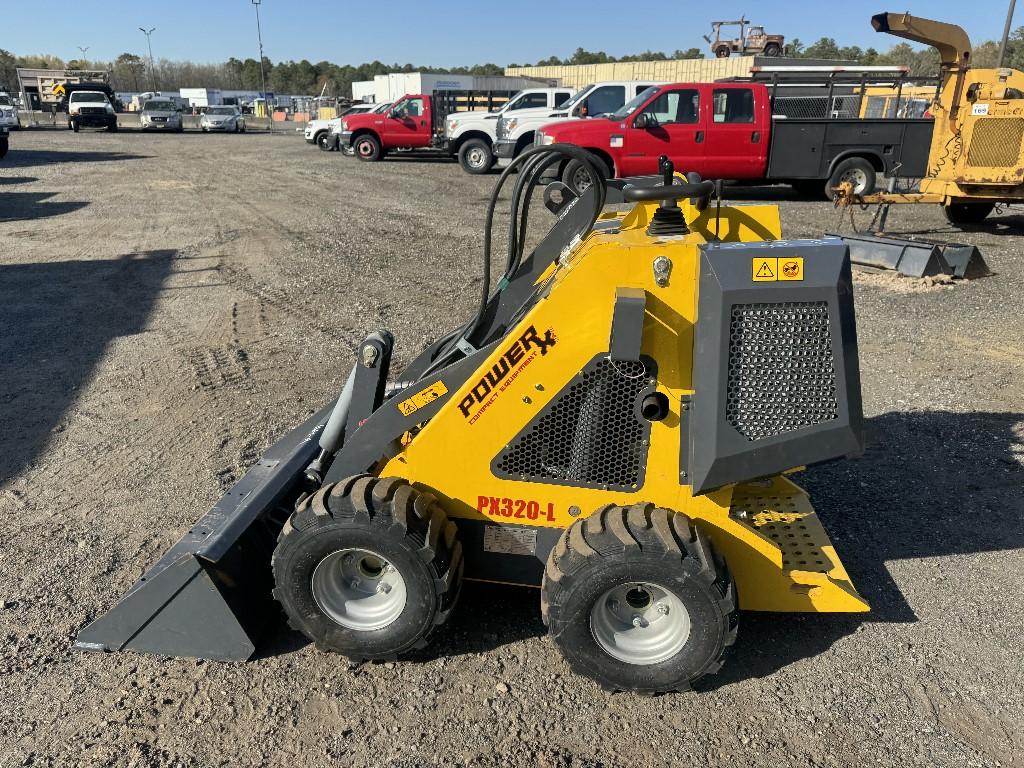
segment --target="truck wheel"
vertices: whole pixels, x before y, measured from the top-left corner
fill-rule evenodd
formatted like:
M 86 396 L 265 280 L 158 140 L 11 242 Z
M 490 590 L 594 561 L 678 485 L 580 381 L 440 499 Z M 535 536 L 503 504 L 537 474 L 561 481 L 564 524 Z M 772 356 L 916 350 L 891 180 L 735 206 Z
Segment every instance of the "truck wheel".
M 960 202 L 943 206 L 944 215 L 948 222 L 954 225 L 969 225 L 981 223 L 994 209 L 996 203 L 964 203 Z
M 321 151 L 332 151 L 333 147 L 330 141 L 330 136 L 327 131 L 321 131 L 315 135 L 315 142 Z
M 282 529 L 272 560 L 275 583 L 274 594 L 288 616 L 290 626 L 308 636 L 321 650 L 336 651 L 357 660 L 394 658 L 398 654 L 425 646 L 430 632 L 446 620 L 458 597 L 463 567 L 462 550 L 457 531 L 433 496 L 418 492 L 403 480 L 360 475 L 325 487 L 301 504 Z
M 117 132 L 118 128 L 118 125 L 115 120 L 115 122 L 109 124 L 108 127 L 108 132 Z
M 731 51 L 728 45 L 721 45 L 716 48 L 714 52 L 717 58 L 729 58 Z
M 737 631 L 737 609 L 734 586 L 723 561 L 717 558 L 707 538 L 684 515 L 642 503 L 627 508 L 609 505 L 568 527 L 548 556 L 542 587 L 542 614 L 550 635 L 574 671 L 597 681 L 605 688 L 649 694 L 689 689 L 693 682 L 720 669 L 727 647 L 733 644 Z
M 562 182 L 578 195 L 591 185 L 592 181 L 588 167 L 578 160 L 573 160 L 566 164 L 562 174 Z M 594 155 L 591 159 L 599 172 L 604 174 L 603 182 L 612 175 L 602 159 Z
M 377 138 L 370 134 L 365 134 L 356 138 L 353 144 L 356 156 L 361 160 L 370 162 L 379 160 L 382 154 L 380 143 Z
M 775 43 L 768 43 L 764 49 L 764 55 L 768 57 L 777 57 L 781 55 L 782 51 L 779 45 Z
M 460 148 L 458 154 L 458 160 L 463 170 L 470 174 L 479 175 L 487 172 L 493 167 L 494 157 L 491 146 L 483 140 L 477 138 L 466 141 Z
M 868 194 L 874 190 L 876 183 L 876 172 L 870 162 L 863 158 L 848 158 L 837 165 L 824 187 L 825 198 L 831 200 L 835 196 L 834 188 L 845 182 L 850 182 L 853 194 Z
M 69 124 L 73 132 L 79 132 L 80 128 L 78 121 L 72 120 Z

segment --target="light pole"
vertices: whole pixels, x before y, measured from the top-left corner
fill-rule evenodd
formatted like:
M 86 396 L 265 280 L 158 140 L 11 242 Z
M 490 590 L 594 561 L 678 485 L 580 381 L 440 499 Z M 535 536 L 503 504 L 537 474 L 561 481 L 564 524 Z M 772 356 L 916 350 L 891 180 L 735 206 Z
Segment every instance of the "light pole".
M 269 130 L 273 133 L 273 114 L 269 102 L 269 98 L 266 86 L 264 63 L 264 59 L 259 12 L 259 6 L 263 0 L 250 0 L 255 7 L 256 14 L 259 50 L 259 60 L 261 75 L 262 93 L 269 123 Z
M 151 86 L 154 92 L 157 90 L 157 83 L 152 51 L 151 42 L 151 34 L 155 31 L 155 27 L 148 30 L 139 26 L 139 30 L 145 34 L 147 38 L 147 44 L 149 53 Z
M 87 63 L 86 57 L 86 53 L 90 47 L 88 46 L 83 47 L 78 45 L 78 49 L 82 52 L 82 57 L 81 62 L 82 60 L 83 65 Z
M 1011 26 L 1015 5 L 1015 0 L 1010 1 L 999 51 L 998 67 L 1002 68 L 1004 61 L 1005 53 Z

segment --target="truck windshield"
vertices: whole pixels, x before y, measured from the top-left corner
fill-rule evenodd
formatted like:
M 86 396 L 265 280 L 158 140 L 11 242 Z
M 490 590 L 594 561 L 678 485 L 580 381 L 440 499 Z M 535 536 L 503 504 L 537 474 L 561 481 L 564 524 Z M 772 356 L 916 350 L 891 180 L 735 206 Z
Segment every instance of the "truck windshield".
M 207 110 L 207 114 L 214 115 L 225 115 L 227 116 L 232 115 L 236 112 L 233 107 L 228 106 L 226 107 L 212 107 Z
M 101 92 L 77 91 L 70 94 L 69 103 L 86 102 L 106 101 L 106 95 Z
M 588 84 L 576 93 L 567 101 L 558 108 L 561 110 L 569 110 L 582 100 L 584 96 L 585 96 L 595 87 L 594 84 Z
M 628 117 L 658 91 L 658 87 L 652 86 L 643 90 L 639 94 L 609 116 L 609 119 L 616 120 L 621 120 Z
M 0 94 L 0 106 L 12 106 L 12 102 L 9 96 L 5 94 Z
M 174 111 L 174 106 L 172 102 L 168 101 L 163 101 L 149 100 L 144 106 L 143 111 L 150 112 L 159 112 Z

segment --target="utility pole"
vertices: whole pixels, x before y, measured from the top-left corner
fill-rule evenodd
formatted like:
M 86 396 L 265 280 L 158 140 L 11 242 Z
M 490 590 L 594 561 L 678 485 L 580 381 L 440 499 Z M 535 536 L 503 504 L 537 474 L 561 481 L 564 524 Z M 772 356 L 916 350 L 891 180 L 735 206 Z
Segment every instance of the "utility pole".
M 267 116 L 269 119 L 269 130 L 273 133 L 273 114 L 271 106 L 269 103 L 269 97 L 266 86 L 263 46 L 262 43 L 259 9 L 262 0 L 250 0 L 255 7 L 256 13 L 259 53 L 259 58 L 261 77 L 262 90 Z
M 86 53 L 90 47 L 88 46 L 83 47 L 78 45 L 78 49 L 82 52 L 82 58 L 81 60 L 83 64 L 83 68 L 85 68 L 84 66 L 87 62 L 86 57 Z
M 1000 45 L 998 63 L 998 67 L 1003 67 L 1008 39 L 1015 7 L 1015 0 L 1010 0 L 1009 6 Z
M 151 44 L 151 34 L 155 31 L 155 27 L 148 30 L 139 26 L 139 30 L 145 34 L 147 38 L 147 42 L 149 53 L 151 86 L 154 92 L 158 90 L 154 63 Z

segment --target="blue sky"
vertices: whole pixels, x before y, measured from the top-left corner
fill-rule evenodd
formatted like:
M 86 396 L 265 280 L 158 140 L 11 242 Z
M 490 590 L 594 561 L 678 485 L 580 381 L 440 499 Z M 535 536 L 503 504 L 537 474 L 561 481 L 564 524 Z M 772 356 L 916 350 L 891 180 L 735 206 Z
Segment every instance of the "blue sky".
M 490 2 L 399 0 L 355 3 L 345 0 L 262 0 L 261 13 L 265 54 L 275 61 L 301 58 L 356 64 L 375 59 L 437 66 L 534 61 L 551 55 L 568 56 L 579 46 L 618 55 L 647 50 L 671 50 L 705 45 L 700 35 L 710 32 L 711 19 L 738 18 L 741 13 L 768 28 L 809 44 L 823 36 L 833 36 L 840 44 L 885 49 L 896 39 L 871 31 L 870 15 L 887 9 L 885 1 L 821 0 L 814 2 L 752 0 L 708 2 L 692 0 L 656 0 L 652 2 L 541 0 Z M 0 0 L 3 16 L 0 47 L 20 54 L 51 53 L 67 59 L 79 56 L 78 46 L 89 46 L 87 57 L 108 60 L 123 52 L 146 53 L 146 40 L 137 27 L 157 27 L 152 37 L 154 57 L 209 62 L 257 56 L 255 17 L 251 0 Z M 1008 0 L 894 0 L 892 9 L 962 24 L 975 43 L 1000 36 Z M 1019 8 L 1015 25 L 1024 24 L 1024 8 Z

